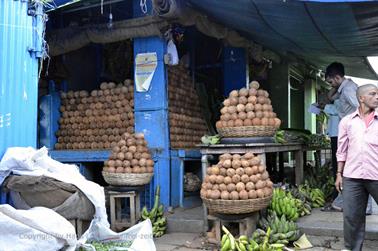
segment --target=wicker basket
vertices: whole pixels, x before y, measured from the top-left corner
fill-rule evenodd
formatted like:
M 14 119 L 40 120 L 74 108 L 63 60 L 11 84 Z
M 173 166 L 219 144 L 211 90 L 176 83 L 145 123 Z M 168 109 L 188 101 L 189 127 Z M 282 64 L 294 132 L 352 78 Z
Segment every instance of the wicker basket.
M 131 173 L 114 173 L 104 172 L 103 170 L 102 174 L 106 182 L 111 185 L 120 186 L 133 186 L 144 185 L 149 183 L 153 174 L 154 173 L 145 173 L 141 174 Z
M 223 137 L 256 137 L 269 136 L 273 136 L 278 128 L 271 126 L 242 126 L 240 127 L 227 127 L 217 128 L 219 134 Z
M 229 214 L 244 214 L 253 212 L 258 211 L 267 207 L 271 200 L 272 196 L 267 197 L 255 199 L 241 200 L 216 200 L 203 198 L 201 197 L 204 203 L 209 210 L 216 213 Z

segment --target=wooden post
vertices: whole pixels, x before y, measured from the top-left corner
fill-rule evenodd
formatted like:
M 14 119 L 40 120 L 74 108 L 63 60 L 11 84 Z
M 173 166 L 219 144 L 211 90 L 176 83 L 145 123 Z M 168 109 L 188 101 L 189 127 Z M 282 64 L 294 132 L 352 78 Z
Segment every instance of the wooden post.
M 303 151 L 299 150 L 297 151 L 295 151 L 295 181 L 297 185 L 302 184 L 303 182 L 303 172 L 304 166 L 303 155 Z

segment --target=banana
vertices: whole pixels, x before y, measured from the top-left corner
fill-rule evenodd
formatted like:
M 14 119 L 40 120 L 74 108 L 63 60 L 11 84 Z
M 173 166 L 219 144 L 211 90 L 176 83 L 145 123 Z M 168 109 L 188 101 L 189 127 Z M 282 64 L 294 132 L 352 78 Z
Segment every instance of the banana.
M 285 238 L 289 240 L 294 236 L 295 236 L 295 233 L 297 232 L 293 231 L 289 231 L 291 232 L 287 232 L 285 235 Z
M 230 250 L 231 245 L 231 241 L 228 234 L 224 235 L 226 236 L 226 239 L 224 243 L 221 247 L 221 251 L 225 251 Z
M 248 242 L 248 237 L 245 235 L 241 235 L 239 238 L 240 241 L 244 241 Z
M 247 251 L 247 249 L 244 243 L 240 242 L 239 243 L 239 249 L 242 251 Z
M 234 238 L 231 234 L 229 234 L 230 242 L 230 248 L 231 250 L 235 250 L 236 246 L 236 242 Z
M 221 247 L 223 247 L 225 243 L 228 238 L 227 234 L 225 234 L 222 236 L 221 243 Z

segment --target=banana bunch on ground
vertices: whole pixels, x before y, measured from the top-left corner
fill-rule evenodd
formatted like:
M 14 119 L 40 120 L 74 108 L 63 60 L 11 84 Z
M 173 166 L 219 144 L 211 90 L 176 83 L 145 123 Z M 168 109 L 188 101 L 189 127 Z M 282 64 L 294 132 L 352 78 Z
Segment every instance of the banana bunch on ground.
M 300 215 L 300 211 L 297 207 L 298 202 L 296 202 L 296 199 L 292 196 L 290 192 L 287 192 L 280 188 L 275 188 L 273 191 L 273 195 L 272 200 L 269 206 L 270 210 L 275 212 L 279 217 L 283 215 L 288 219 L 294 221 L 296 221 Z
M 327 161 L 323 166 L 319 165 L 320 161 L 319 159 L 313 166 L 310 162 L 306 164 L 306 168 L 304 170 L 305 184 L 312 188 L 318 188 L 323 191 L 323 192 L 325 196 L 325 200 L 333 198 L 332 197 L 332 195 L 334 191 L 334 180 L 332 170 L 331 162 Z
M 325 196 L 323 192 L 318 188 L 312 188 L 308 185 L 307 184 L 303 185 L 300 185 L 298 188 L 299 192 L 305 196 L 311 203 L 312 208 L 323 207 L 325 202 Z
M 302 185 L 298 188 L 294 187 L 290 189 L 290 192 L 294 198 L 296 198 L 295 203 L 296 201 L 296 207 L 298 208 L 298 212 L 300 216 L 301 217 L 306 215 L 310 215 L 312 210 L 311 205 L 312 204 L 311 197 L 307 192 L 303 192 L 303 191 L 299 189 Z
M 247 251 L 249 242 L 248 241 L 248 237 L 244 235 L 242 235 L 237 239 L 233 236 L 225 226 L 222 226 L 222 229 L 224 233 L 221 240 L 221 251 Z
M 299 216 L 302 217 L 308 215 L 312 214 L 311 213 L 312 208 L 311 207 L 311 203 L 306 201 L 301 200 L 297 198 L 295 198 L 295 205 L 296 205 Z
M 260 230 L 254 232 L 253 239 L 261 241 L 261 237 L 264 236 L 264 230 L 271 229 L 271 234 L 269 239 L 269 243 L 276 243 L 287 244 L 291 241 L 296 241 L 300 236 L 300 232 L 296 223 L 292 221 L 286 219 L 285 215 L 283 215 L 279 218 L 274 212 L 269 215 L 266 220 L 263 216 L 259 221 Z
M 159 205 L 160 195 L 160 186 L 157 186 L 157 188 L 155 194 L 155 198 L 154 205 L 150 212 L 149 213 L 145 205 L 143 208 L 141 214 L 141 216 L 143 220 L 150 219 L 152 225 L 153 235 L 155 237 L 161 237 L 165 233 L 167 225 L 167 221 L 165 217 L 163 217 L 164 213 L 164 209 L 163 205 Z
M 312 202 L 312 207 L 314 208 L 323 207 L 325 203 L 325 196 L 323 192 L 319 189 L 317 188 L 313 188 L 315 189 L 311 189 L 310 194 Z
M 283 251 L 285 246 L 285 244 L 281 243 L 270 243 L 271 235 L 271 229 L 269 226 L 266 232 L 260 229 L 257 229 L 254 233 L 251 239 L 249 240 L 248 251 Z

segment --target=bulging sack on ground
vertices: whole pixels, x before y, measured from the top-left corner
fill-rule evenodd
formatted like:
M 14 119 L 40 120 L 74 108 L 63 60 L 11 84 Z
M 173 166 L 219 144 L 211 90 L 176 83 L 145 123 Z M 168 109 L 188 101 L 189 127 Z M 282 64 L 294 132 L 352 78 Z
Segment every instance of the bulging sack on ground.
M 28 209 L 39 206 L 50 208 L 64 217 L 69 220 L 73 219 L 88 220 L 92 220 L 93 216 L 95 213 L 95 209 L 93 205 L 85 195 L 75 186 L 71 184 L 62 182 L 52 178 L 44 176 L 34 176 L 24 175 L 20 176 L 16 175 L 11 175 L 3 182 L 3 187 L 10 190 L 10 197 L 13 203 L 13 206 L 17 209 Z
M 0 163 L 0 184 L 2 184 L 5 178 L 12 174 L 24 176 L 26 175 L 31 176 L 43 176 L 51 178 L 64 183 L 71 184 L 80 190 L 87 198 L 91 202 L 95 209 L 95 213 L 94 218 L 100 221 L 105 225 L 109 225 L 106 212 L 105 203 L 105 196 L 103 187 L 93 182 L 86 180 L 84 176 L 80 174 L 78 167 L 74 165 L 60 163 L 49 156 L 47 148 L 43 147 L 37 150 L 30 147 L 12 147 L 7 149 Z
M 90 251 L 95 251 L 94 247 L 88 243 L 95 241 L 98 242 L 132 242 L 131 246 L 127 249 L 123 248 L 115 249 L 114 250 L 146 251 L 157 251 L 153 239 L 152 226 L 149 219 L 148 219 L 122 232 L 118 233 L 112 231 L 109 227 L 104 225 L 100 221 L 93 220 L 88 230 L 81 237 L 78 242 L 78 246 L 81 250 Z
M 29 210 L 17 210 L 9 205 L 0 205 L 0 250 L 25 251 L 25 250 L 32 251 L 54 251 L 62 249 L 64 250 L 71 251 L 75 250 L 77 240 L 74 227 L 64 218 L 50 209 L 42 207 L 36 207 Z

